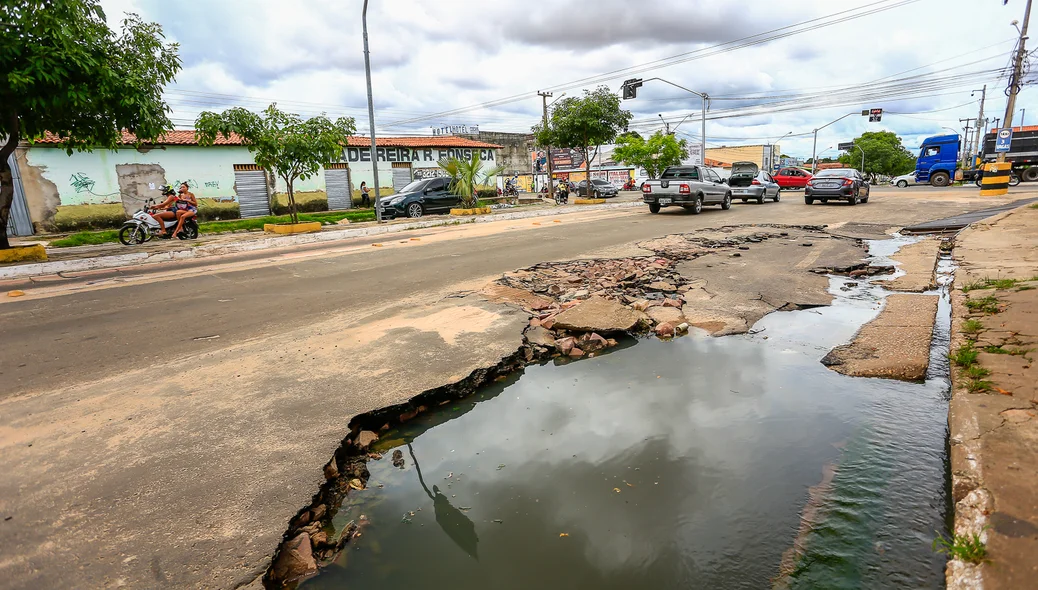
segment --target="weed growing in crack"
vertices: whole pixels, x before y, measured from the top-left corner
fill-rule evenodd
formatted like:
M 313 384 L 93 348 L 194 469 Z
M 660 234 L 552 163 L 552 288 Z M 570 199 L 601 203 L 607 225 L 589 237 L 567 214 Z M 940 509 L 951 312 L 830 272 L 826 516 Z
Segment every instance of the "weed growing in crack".
M 1012 350 L 1004 348 L 1001 346 L 988 346 L 984 348 L 984 352 L 992 354 L 1006 355 L 1019 356 L 1023 356 L 1032 351 L 1034 349 L 1018 349 Z
M 961 328 L 962 333 L 970 335 L 975 335 L 979 333 L 983 328 L 983 324 L 979 320 L 973 319 L 969 319 L 964 321 Z
M 968 293 L 974 290 L 984 289 L 988 287 L 987 286 L 984 281 L 977 281 L 973 281 L 962 286 L 963 293 Z
M 964 368 L 963 375 L 974 381 L 982 379 L 990 375 L 990 370 L 975 364 Z
M 966 307 L 971 311 L 978 311 L 990 314 L 999 313 L 998 301 L 993 295 L 978 299 L 968 299 L 965 303 Z
M 976 362 L 979 352 L 973 347 L 973 343 L 969 341 L 969 343 L 961 345 L 957 351 L 949 355 L 949 359 L 955 364 L 960 367 L 968 367 L 972 365 Z
M 967 381 L 966 386 L 967 392 L 974 393 L 989 391 L 993 388 L 993 384 L 989 381 L 977 379 L 972 379 Z
M 1036 289 L 1036 287 L 1032 285 L 1025 285 L 1017 288 L 1017 291 L 1027 291 Z
M 947 554 L 950 559 L 956 559 L 970 563 L 980 563 L 986 560 L 986 546 L 980 538 L 980 533 L 965 535 L 954 534 L 950 540 L 939 533 L 933 542 L 932 547 L 935 552 Z

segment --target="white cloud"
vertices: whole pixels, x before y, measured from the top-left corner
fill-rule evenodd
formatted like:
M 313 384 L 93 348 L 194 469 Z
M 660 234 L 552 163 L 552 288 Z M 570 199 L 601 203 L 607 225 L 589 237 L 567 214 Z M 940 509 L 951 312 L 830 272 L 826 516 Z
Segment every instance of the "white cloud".
M 721 3 L 704 0 L 659 0 L 637 3 L 621 0 L 561 0 L 542 7 L 519 1 L 477 2 L 473 0 L 374 0 L 369 7 L 369 29 L 377 123 L 380 129 L 392 122 L 519 95 L 520 101 L 385 129 L 386 133 L 427 132 L 429 127 L 449 123 L 474 123 L 491 130 L 527 131 L 542 112 L 534 91 L 694 50 L 863 5 L 876 0 L 804 0 L 781 3 L 761 0 Z M 336 4 L 308 0 L 290 3 L 261 0 L 202 3 L 186 0 L 101 0 L 112 24 L 127 10 L 163 24 L 168 37 L 180 43 L 185 67 L 169 95 L 177 123 L 190 122 L 199 111 L 238 105 L 259 108 L 270 98 L 298 112 L 356 116 L 362 130 L 367 124 L 359 0 Z M 914 4 L 762 44 L 637 74 L 645 78 L 656 76 L 717 96 L 767 96 L 785 91 L 852 86 L 930 64 L 936 64 L 895 78 L 958 66 L 944 75 L 1005 66 L 1015 30 L 1008 23 L 1020 17 L 1018 4 L 978 6 L 970 0 L 920 0 Z M 707 137 L 711 144 L 761 143 L 792 131 L 805 134 L 845 113 L 870 107 L 884 107 L 889 113 L 879 125 L 852 116 L 819 132 L 819 150 L 868 130 L 889 129 L 902 134 L 908 145 L 978 113 L 976 104 L 926 114 L 970 101 L 970 91 L 989 81 L 988 114 L 1002 118 L 1005 105 L 1004 82 L 989 74 L 964 78 L 949 88 L 934 88 L 911 100 L 886 100 L 880 95 L 829 108 L 797 109 L 708 122 Z M 699 109 L 699 101 L 661 83 L 649 82 L 634 101 L 626 102 L 638 122 L 663 116 L 676 119 Z M 809 135 L 785 139 L 781 146 L 786 153 L 810 155 L 812 139 Z M 712 115 L 760 101 L 717 101 L 712 102 Z M 697 115 L 681 126 L 683 132 L 699 134 Z M 1033 105 L 1026 90 L 1018 103 L 1023 109 Z M 615 89 L 624 76 L 607 82 Z

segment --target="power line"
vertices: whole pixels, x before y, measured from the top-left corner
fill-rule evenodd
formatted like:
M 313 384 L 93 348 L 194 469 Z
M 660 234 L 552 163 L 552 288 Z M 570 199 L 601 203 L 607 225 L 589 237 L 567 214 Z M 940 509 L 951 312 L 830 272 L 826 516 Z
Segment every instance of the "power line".
M 543 90 L 560 91 L 572 89 L 586 84 L 599 83 L 617 79 L 623 77 L 725 53 L 802 33 L 816 30 L 917 2 L 922 0 L 881 0 L 862 6 L 845 10 L 730 41 L 660 59 L 549 87 Z M 499 106 L 532 97 L 535 92 L 527 92 L 495 100 L 439 112 L 424 116 L 389 122 L 384 127 L 398 127 L 434 118 L 463 113 L 481 109 Z M 847 16 L 842 16 L 855 12 L 860 13 Z

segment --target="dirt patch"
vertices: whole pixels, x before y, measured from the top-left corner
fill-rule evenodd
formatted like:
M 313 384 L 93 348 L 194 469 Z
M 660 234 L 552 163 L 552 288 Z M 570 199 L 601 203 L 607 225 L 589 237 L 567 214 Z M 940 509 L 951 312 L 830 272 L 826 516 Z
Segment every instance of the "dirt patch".
M 886 300 L 884 308 L 877 317 L 865 325 L 855 336 L 851 343 L 834 348 L 822 360 L 823 364 L 842 374 L 863 377 L 880 377 L 916 381 L 924 379 L 929 365 L 929 353 L 938 302 L 938 295 L 890 295 Z

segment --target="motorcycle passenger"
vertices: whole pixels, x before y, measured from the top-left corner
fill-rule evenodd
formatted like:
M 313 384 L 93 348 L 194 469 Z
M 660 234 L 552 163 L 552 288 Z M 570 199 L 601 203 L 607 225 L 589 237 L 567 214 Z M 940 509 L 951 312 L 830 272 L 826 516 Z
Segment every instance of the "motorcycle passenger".
M 185 182 L 179 186 L 179 193 L 176 198 L 175 209 L 175 214 L 178 222 L 173 234 L 174 236 L 179 234 L 182 229 L 185 222 L 188 218 L 195 217 L 197 213 L 197 200 L 194 194 L 190 192 L 188 184 Z
M 172 209 L 177 200 L 175 190 L 169 185 L 162 186 L 162 193 L 166 198 L 164 202 L 153 207 L 149 213 L 157 223 L 161 231 L 161 236 L 166 236 L 168 232 L 163 221 L 176 219 L 177 213 Z

